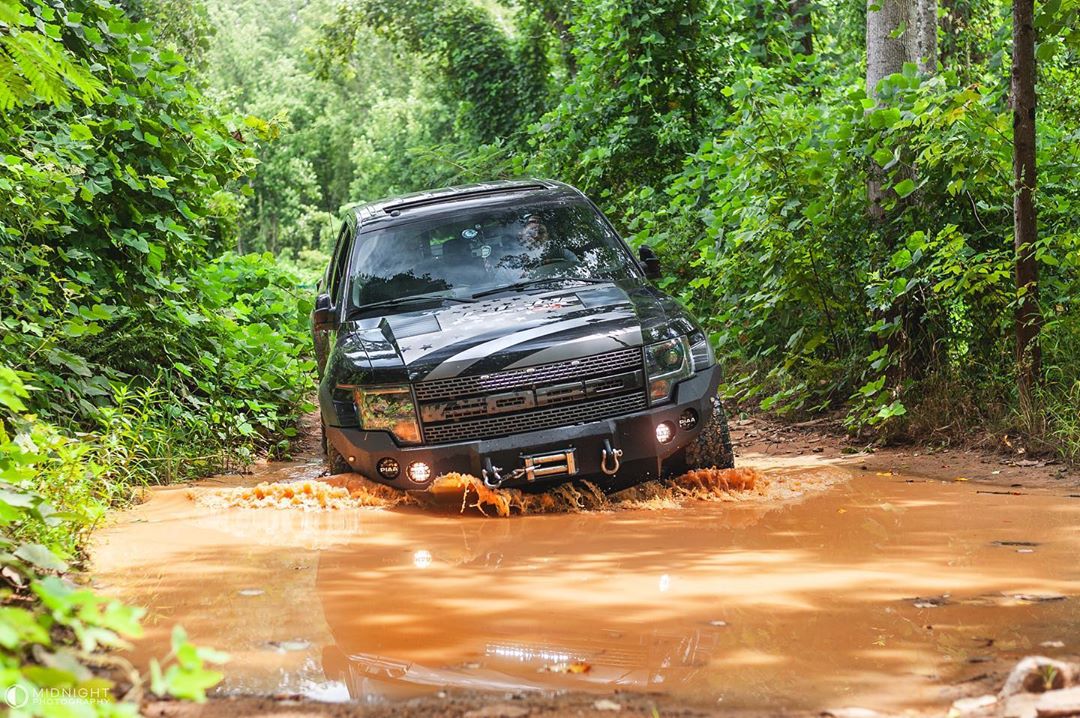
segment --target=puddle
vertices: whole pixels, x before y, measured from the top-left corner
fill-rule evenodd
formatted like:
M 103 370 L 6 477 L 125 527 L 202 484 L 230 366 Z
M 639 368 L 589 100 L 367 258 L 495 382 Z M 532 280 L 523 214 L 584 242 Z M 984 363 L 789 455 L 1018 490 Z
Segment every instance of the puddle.
M 170 627 L 180 621 L 195 641 L 231 653 L 221 693 L 300 694 L 321 700 L 378 702 L 437 692 L 441 687 L 504 690 L 658 691 L 707 707 L 814 709 L 854 704 L 892 711 L 942 702 L 942 686 L 983 673 L 985 660 L 1059 651 L 1079 632 L 1080 504 L 1043 491 L 1019 496 L 978 493 L 970 484 L 907 481 L 901 476 L 849 476 L 842 468 L 770 469 L 746 494 L 724 492 L 720 502 L 687 501 L 669 494 L 625 497 L 618 510 L 515 516 L 507 520 L 429 513 L 412 506 L 386 511 L 347 507 L 331 511 L 222 508 L 214 511 L 187 496 L 188 488 L 161 489 L 95 536 L 94 573 L 106 591 L 150 608 L 147 636 L 136 645 L 136 663 L 167 652 Z M 276 467 L 272 481 L 311 479 L 309 464 Z M 265 475 L 239 480 L 248 488 Z

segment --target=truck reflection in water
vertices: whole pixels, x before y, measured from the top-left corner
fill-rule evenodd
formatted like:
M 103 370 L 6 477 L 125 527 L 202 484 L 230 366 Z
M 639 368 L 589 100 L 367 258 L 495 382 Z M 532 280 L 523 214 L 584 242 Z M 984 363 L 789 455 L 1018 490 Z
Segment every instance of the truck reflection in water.
M 323 669 L 328 679 L 345 683 L 352 700 L 369 703 L 406 699 L 449 689 L 517 692 L 530 691 L 594 690 L 605 693 L 620 689 L 645 690 L 666 690 L 673 684 L 694 682 L 708 663 L 719 643 L 716 629 L 706 628 L 681 636 L 652 632 L 641 636 L 631 644 L 618 631 L 600 631 L 601 638 L 590 645 L 529 644 L 506 641 L 487 643 L 479 660 L 448 666 L 432 666 L 365 653 L 344 653 L 336 646 L 325 648 L 323 655 Z M 611 642 L 602 640 L 605 633 Z

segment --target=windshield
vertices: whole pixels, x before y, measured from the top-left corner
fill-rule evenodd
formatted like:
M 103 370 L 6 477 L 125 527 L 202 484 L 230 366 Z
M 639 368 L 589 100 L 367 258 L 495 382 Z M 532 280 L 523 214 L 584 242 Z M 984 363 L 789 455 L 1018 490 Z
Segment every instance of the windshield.
M 478 208 L 433 217 L 363 233 L 358 238 L 352 255 L 349 296 L 352 309 L 361 309 L 369 305 L 423 295 L 429 300 L 468 298 L 475 294 L 534 280 L 609 279 L 615 281 L 632 277 L 630 256 L 595 208 L 582 201 L 549 202 Z

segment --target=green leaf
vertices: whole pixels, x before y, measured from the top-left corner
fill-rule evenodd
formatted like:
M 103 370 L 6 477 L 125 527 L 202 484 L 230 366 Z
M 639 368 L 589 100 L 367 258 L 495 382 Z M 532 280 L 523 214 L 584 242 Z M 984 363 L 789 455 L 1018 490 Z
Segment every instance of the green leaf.
M 38 621 L 32 612 L 20 607 L 0 607 L 0 645 L 10 650 L 23 647 L 29 644 L 50 645 L 50 634 Z
M 897 400 L 890 404 L 880 408 L 876 415 L 876 419 L 881 420 L 886 420 L 895 417 L 905 415 L 907 412 L 906 408 L 903 403 Z
M 5 366 L 0 365 L 0 404 L 14 412 L 26 411 L 26 406 L 21 399 L 29 398 L 29 394 L 15 371 Z
M 93 134 L 89 128 L 83 124 L 72 124 L 70 127 L 70 135 L 73 141 L 88 141 L 93 139 Z
M 177 664 L 166 669 L 163 681 L 167 694 L 177 698 L 201 702 L 206 699 L 205 691 L 220 682 L 224 676 L 219 672 L 200 668 L 187 670 L 180 668 Z
M 1036 50 L 1036 59 L 1041 62 L 1046 62 L 1052 59 L 1058 51 L 1060 46 L 1056 39 L 1052 39 L 1050 40 L 1039 43 Z
M 893 186 L 893 191 L 901 198 L 905 198 L 914 192 L 916 188 L 915 182 L 909 178 L 907 178 Z
M 46 570 L 62 572 L 67 570 L 68 565 L 58 557 L 48 548 L 43 545 L 35 543 L 27 543 L 19 547 L 14 553 L 15 556 L 39 568 Z

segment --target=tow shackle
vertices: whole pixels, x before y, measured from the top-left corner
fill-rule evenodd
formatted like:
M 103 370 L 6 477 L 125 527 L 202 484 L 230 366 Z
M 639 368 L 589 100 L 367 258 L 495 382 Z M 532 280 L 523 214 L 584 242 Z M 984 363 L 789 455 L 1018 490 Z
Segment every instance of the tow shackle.
M 601 470 L 605 475 L 612 476 L 616 474 L 620 467 L 620 460 L 623 454 L 623 450 L 613 448 L 609 439 L 604 439 L 604 446 L 602 450 Z M 611 463 L 609 465 L 609 458 Z
M 485 458 L 484 462 L 485 466 L 482 470 L 482 480 L 486 487 L 493 489 L 498 489 L 505 480 L 501 474 L 502 470 L 498 467 L 494 466 L 490 458 Z

